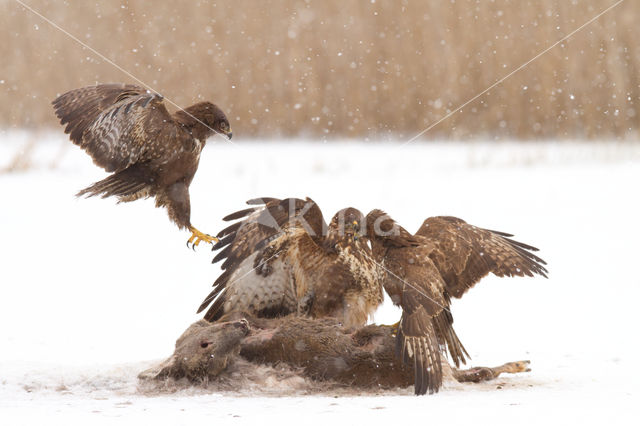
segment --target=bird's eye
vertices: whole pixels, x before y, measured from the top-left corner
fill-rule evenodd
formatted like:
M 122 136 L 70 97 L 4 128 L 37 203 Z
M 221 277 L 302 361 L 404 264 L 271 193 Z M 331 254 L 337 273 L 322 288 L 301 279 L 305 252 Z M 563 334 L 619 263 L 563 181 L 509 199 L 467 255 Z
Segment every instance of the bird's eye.
M 203 341 L 205 342 L 201 342 L 200 346 L 202 347 L 200 348 L 207 348 L 209 344 L 209 342 Z

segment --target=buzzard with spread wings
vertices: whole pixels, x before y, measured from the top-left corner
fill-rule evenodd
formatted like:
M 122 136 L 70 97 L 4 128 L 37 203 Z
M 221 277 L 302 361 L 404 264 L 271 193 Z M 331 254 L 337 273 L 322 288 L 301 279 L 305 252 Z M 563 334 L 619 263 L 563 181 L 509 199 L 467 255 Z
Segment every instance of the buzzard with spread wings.
M 452 327 L 453 319 L 449 306 L 451 297 L 460 297 L 490 271 L 498 276 L 546 276 L 545 262 L 532 253 L 536 248 L 510 239 L 510 234 L 480 229 L 454 217 L 433 217 L 426 220 L 416 234 L 412 235 L 380 210 L 373 210 L 365 218 L 358 210 L 351 208 L 338 211 L 327 228 L 318 205 L 311 200 L 262 198 L 248 201 L 252 207 L 227 215 L 226 221 L 239 220 L 217 234 L 221 239 L 213 248 L 219 251 L 213 262 L 223 261 L 223 272 L 214 283 L 214 289 L 202 303 L 197 313 L 207 309 L 205 320 L 218 321 L 236 313 L 268 317 L 296 314 L 317 318 L 336 317 L 349 327 L 363 326 L 382 301 L 382 289 L 386 290 L 394 303 L 402 308 L 402 316 L 397 326 L 398 355 L 414 369 L 416 395 L 437 392 L 442 382 L 441 348 L 447 348 L 456 366 L 466 362 L 467 353 Z
M 157 207 L 166 207 L 170 218 L 181 229 L 189 229 L 192 233 L 188 242 L 196 246 L 200 241 L 213 242 L 214 238 L 197 230 L 190 222 L 190 206 L 189 187 L 197 169 L 201 152 L 208 137 L 215 133 L 222 133 L 231 139 L 232 133 L 226 116 L 217 106 L 209 102 L 201 102 L 170 114 L 164 105 L 162 96 L 132 84 L 102 84 L 73 90 L 63 94 L 52 102 L 57 116 L 74 143 L 86 151 L 93 159 L 96 164 L 112 175 L 80 191 L 77 195 L 110 197 L 115 196 L 123 203 L 147 197 L 155 197 Z
M 214 284 L 214 289 L 202 303 L 198 312 L 208 308 L 204 319 L 215 321 L 237 312 L 267 317 L 295 314 L 308 315 L 315 318 L 332 317 L 339 319 L 346 327 L 363 326 L 383 300 L 382 285 L 384 271 L 372 257 L 364 231 L 364 215 L 356 209 L 349 208 L 338 211 L 327 227 L 320 209 L 313 200 L 264 198 L 248 201 L 251 205 L 265 204 L 228 215 L 225 220 L 242 219 L 219 233 L 220 242 L 213 247 L 219 251 L 213 262 L 224 260 L 222 266 L 223 272 Z
M 437 392 L 442 382 L 441 356 L 440 347 L 446 347 L 456 366 L 466 362 L 465 356 L 469 356 L 452 327 L 453 319 L 450 309 L 451 296 L 458 298 L 490 272 L 500 277 L 509 276 L 532 276 L 536 274 L 546 277 L 546 263 L 533 253 L 537 248 L 512 240 L 510 234 L 478 228 L 454 217 L 433 217 L 426 219 L 416 234 L 412 235 L 380 210 L 374 210 L 367 215 L 367 234 L 370 238 L 374 257 L 387 271 L 384 287 L 394 303 L 402 308 L 402 316 L 398 326 L 397 341 L 398 352 L 405 362 L 414 365 L 415 377 L 415 393 L 420 394 Z

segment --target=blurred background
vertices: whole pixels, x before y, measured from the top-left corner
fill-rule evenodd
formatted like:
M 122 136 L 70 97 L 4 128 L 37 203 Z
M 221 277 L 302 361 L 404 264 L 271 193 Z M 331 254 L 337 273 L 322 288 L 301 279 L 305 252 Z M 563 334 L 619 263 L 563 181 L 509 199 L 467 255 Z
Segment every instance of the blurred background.
M 76 199 L 75 192 L 107 176 L 79 147 L 73 145 L 55 118 L 50 101 L 67 90 L 98 83 L 140 81 L 183 108 L 203 99 L 215 102 L 228 114 L 235 139 L 210 138 L 190 189 L 192 224 L 210 235 L 229 225 L 220 218 L 245 207 L 245 200 L 262 196 L 314 198 L 327 218 L 343 207 L 382 208 L 413 233 L 427 216 L 454 215 L 480 227 L 514 233 L 517 240 L 540 248 L 540 256 L 549 262 L 550 280 L 487 278 L 453 305 L 456 331 L 473 357 L 473 365 L 496 365 L 506 361 L 531 359 L 533 372 L 503 381 L 495 392 L 453 391 L 429 406 L 430 419 L 459 423 L 519 424 L 524 418 L 535 424 L 609 422 L 612 413 L 637 422 L 638 380 L 629 379 L 637 369 L 640 340 L 632 338 L 639 322 L 640 277 L 629 266 L 637 263 L 640 202 L 636 195 L 640 174 L 640 45 L 639 0 L 334 0 L 102 1 L 0 0 L 0 260 L 0 323 L 8 325 L 0 329 L 0 424 L 68 422 L 71 413 L 93 425 L 98 412 L 111 418 L 127 413 L 162 413 L 168 406 L 190 417 L 200 412 L 203 421 L 230 420 L 217 395 L 192 398 L 190 392 L 161 399 L 136 395 L 136 375 L 143 363 L 170 355 L 177 336 L 199 316 L 194 313 L 220 271 L 208 246 L 201 244 L 195 252 L 184 247 L 189 234 L 178 230 L 151 199 L 119 204 L 116 199 Z M 368 421 L 353 404 L 282 398 L 256 405 L 255 399 L 238 399 L 237 412 L 254 423 L 306 407 L 314 416 L 344 408 Z M 375 397 L 371 426 L 406 417 L 425 405 Z M 401 313 L 387 300 L 371 320 L 390 325 Z M 169 415 L 154 422 L 180 423 Z
M 281 138 L 290 137 L 408 140 L 607 8 L 614 0 L 551 0 L 351 1 L 334 0 L 224 1 L 65 1 L 29 0 L 24 3 L 179 105 L 186 106 L 203 99 L 212 100 L 226 111 L 237 137 Z M 489 140 L 518 139 L 637 139 L 640 120 L 640 45 L 637 26 L 640 2 L 626 1 L 424 134 L 421 139 Z M 0 128 L 58 128 L 49 102 L 63 91 L 100 82 L 129 82 L 133 79 L 15 1 L 0 1 Z

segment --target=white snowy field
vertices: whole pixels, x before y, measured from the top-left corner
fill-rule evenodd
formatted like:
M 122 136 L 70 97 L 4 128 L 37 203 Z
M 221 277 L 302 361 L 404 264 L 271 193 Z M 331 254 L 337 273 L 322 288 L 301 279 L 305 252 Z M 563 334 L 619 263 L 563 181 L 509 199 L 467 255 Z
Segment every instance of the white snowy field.
M 74 193 L 106 175 L 81 151 L 60 134 L 0 133 L 0 171 L 30 139 L 37 138 L 28 170 L 0 174 L 0 415 L 1 425 L 36 424 L 194 424 L 200 420 L 212 424 L 265 424 L 289 420 L 313 424 L 340 421 L 363 424 L 386 424 L 416 420 L 424 424 L 603 423 L 630 423 L 637 413 L 639 376 L 637 368 L 640 282 L 638 275 L 640 143 L 444 143 L 408 145 L 354 142 L 344 144 L 303 141 L 280 143 L 210 140 L 191 188 L 192 223 L 204 232 L 215 233 L 223 226 L 222 216 L 243 207 L 244 200 L 260 196 L 311 196 L 329 217 L 341 207 L 382 208 L 408 229 L 415 230 L 430 215 L 455 215 L 479 226 L 514 233 L 517 240 L 539 247 L 551 273 L 549 278 L 486 279 L 453 305 L 456 331 L 472 356 L 472 366 L 489 366 L 529 358 L 532 371 L 477 385 L 448 384 L 438 395 L 414 397 L 410 389 L 365 396 L 304 395 L 272 396 L 266 388 L 234 395 L 193 391 L 145 397 L 136 391 L 136 373 L 171 354 L 176 337 L 199 316 L 194 313 L 219 272 L 206 245 L 192 251 L 184 247 L 188 234 L 177 230 L 151 200 L 118 205 L 111 199 L 75 199 Z M 398 311 L 385 303 L 374 320 L 388 324 L 398 319 Z

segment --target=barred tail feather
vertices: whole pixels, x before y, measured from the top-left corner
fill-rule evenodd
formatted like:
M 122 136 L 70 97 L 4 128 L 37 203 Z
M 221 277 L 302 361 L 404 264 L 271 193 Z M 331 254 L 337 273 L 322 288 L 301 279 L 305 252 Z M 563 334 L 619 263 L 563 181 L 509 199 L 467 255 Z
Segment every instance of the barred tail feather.
M 415 377 L 414 390 L 416 395 L 422 395 L 428 392 L 430 394 L 437 392 L 442 384 L 442 369 L 440 353 L 440 346 L 435 332 L 429 321 L 427 321 L 428 327 L 420 327 L 426 323 L 419 318 L 416 318 L 416 313 L 409 315 L 403 315 L 398 329 L 398 333 L 396 339 L 396 349 L 399 356 L 407 366 L 413 365 Z M 421 330 L 416 334 L 414 330 Z
M 452 360 L 459 369 L 461 364 L 466 364 L 467 359 L 471 359 L 465 348 L 459 339 L 452 326 L 453 319 L 449 310 L 442 310 L 437 316 L 433 317 L 433 325 L 436 331 L 439 341 L 446 343 L 446 345 Z
M 132 201 L 139 198 L 152 195 L 150 192 L 149 184 L 140 178 L 141 176 L 137 171 L 130 168 L 116 173 L 79 191 L 75 196 L 79 197 L 83 196 L 87 197 L 100 196 L 104 198 L 112 196 L 117 196 L 122 202 Z

